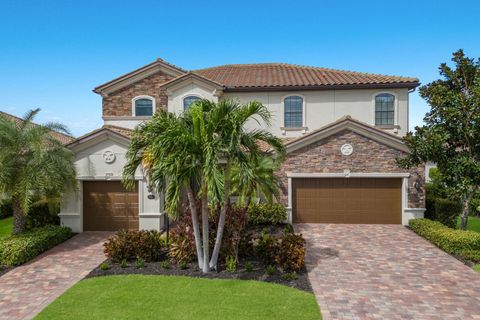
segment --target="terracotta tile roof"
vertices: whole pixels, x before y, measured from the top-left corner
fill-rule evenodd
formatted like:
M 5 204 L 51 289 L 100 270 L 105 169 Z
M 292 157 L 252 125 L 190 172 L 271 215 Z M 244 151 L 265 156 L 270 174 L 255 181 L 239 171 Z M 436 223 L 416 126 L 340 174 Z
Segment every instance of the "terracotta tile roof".
M 67 144 L 74 140 L 75 138 L 73 137 L 59 132 L 51 131 L 51 136 L 63 144 Z M 16 125 L 23 123 L 23 119 L 20 118 L 10 114 L 0 111 L 0 114 L 4 116 L 9 119 L 13 120 L 18 124 Z M 34 124 L 37 125 L 39 124 Z
M 312 88 L 351 87 L 386 87 L 399 86 L 413 88 L 419 85 L 419 80 L 416 78 L 384 75 L 338 70 L 316 67 L 287 64 L 285 63 L 262 63 L 258 64 L 236 64 L 226 65 L 202 69 L 191 71 L 197 74 L 217 83 L 224 85 L 226 89 L 235 90 L 258 88 Z
M 108 129 L 121 135 L 127 138 L 131 138 L 131 137 L 133 130 L 126 128 L 110 125 L 105 125 L 101 128 L 104 129 Z

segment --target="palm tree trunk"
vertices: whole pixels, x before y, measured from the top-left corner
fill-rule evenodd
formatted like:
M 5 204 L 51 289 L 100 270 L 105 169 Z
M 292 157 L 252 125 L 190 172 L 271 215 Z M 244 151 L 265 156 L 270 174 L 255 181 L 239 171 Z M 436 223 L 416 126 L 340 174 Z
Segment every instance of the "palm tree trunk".
M 187 195 L 189 202 L 190 209 L 192 218 L 192 222 L 194 233 L 195 242 L 197 255 L 198 264 L 199 268 L 203 268 L 203 260 L 204 260 L 203 256 L 199 223 L 198 214 L 197 210 L 196 203 L 193 191 L 190 185 L 188 185 L 187 188 Z
M 215 243 L 214 249 L 212 255 L 210 262 L 210 268 L 217 269 L 218 259 L 223 237 L 223 233 L 225 224 L 226 216 L 226 211 L 229 204 L 230 190 L 230 183 L 231 185 L 230 176 L 230 166 L 228 165 L 224 172 L 225 176 L 224 185 L 224 195 L 223 204 L 221 208 L 220 213 Z
M 466 230 L 467 229 L 468 217 L 469 211 L 470 201 L 472 198 L 474 193 L 473 192 L 465 198 L 463 203 L 461 217 L 461 228 L 462 230 Z
M 210 269 L 209 268 L 209 222 L 208 201 L 208 197 L 207 192 L 205 189 L 201 198 L 202 214 L 202 228 L 203 250 L 203 262 L 202 269 L 203 273 L 208 273 Z
M 24 232 L 25 231 L 26 223 L 26 218 L 22 208 L 19 201 L 16 197 L 12 197 L 13 213 L 13 234 L 19 234 Z

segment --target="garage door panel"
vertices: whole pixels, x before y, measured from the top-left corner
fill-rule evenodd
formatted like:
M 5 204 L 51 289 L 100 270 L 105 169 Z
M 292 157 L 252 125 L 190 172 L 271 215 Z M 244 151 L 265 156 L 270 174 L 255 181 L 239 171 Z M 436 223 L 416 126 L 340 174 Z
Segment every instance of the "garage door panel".
M 84 231 L 115 231 L 123 229 L 129 229 L 138 230 L 138 214 L 139 210 L 137 184 L 133 191 L 127 191 L 123 186 L 120 181 L 85 181 L 83 184 L 84 212 Z
M 328 223 L 401 223 L 401 179 L 379 178 L 306 178 L 304 179 L 293 179 L 292 184 L 293 216 L 293 222 Z

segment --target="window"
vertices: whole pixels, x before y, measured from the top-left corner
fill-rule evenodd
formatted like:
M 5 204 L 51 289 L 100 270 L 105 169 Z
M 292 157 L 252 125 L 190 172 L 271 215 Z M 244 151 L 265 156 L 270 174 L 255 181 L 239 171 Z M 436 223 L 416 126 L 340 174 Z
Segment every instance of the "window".
M 395 109 L 394 105 L 395 101 L 395 97 L 391 94 L 380 94 L 375 97 L 375 125 L 394 125 L 394 117 Z
M 190 106 L 192 104 L 198 100 L 201 100 L 201 98 L 196 96 L 186 96 L 183 101 L 184 111 L 186 111 Z
M 143 98 L 135 100 L 135 116 L 152 116 L 153 112 L 153 100 L 145 98 Z
M 303 98 L 299 96 L 291 96 L 284 99 L 284 127 L 295 128 L 303 127 Z

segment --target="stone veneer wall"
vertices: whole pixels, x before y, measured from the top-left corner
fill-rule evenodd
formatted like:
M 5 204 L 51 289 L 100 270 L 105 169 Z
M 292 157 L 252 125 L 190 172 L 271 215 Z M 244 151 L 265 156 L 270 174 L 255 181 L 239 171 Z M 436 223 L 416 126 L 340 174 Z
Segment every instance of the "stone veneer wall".
M 287 154 L 286 158 L 279 173 L 278 174 L 282 181 L 281 203 L 288 205 L 288 179 L 285 172 L 300 173 L 342 173 L 346 170 L 350 170 L 353 173 L 370 173 L 375 172 L 390 173 L 409 172 L 411 175 L 408 181 L 408 208 L 425 208 L 424 172 L 424 166 L 422 166 L 408 170 L 399 168 L 396 163 L 396 159 L 405 155 L 404 152 L 380 143 L 348 130 L 344 130 L 336 134 L 324 139 Z M 347 143 L 353 145 L 353 153 L 348 156 L 343 155 L 340 150 L 341 146 Z M 417 179 L 420 183 L 420 189 L 416 191 L 414 184 Z
M 166 96 L 165 91 L 160 88 L 160 85 L 172 79 L 172 77 L 162 72 L 157 72 L 157 73 L 121 89 L 103 98 L 102 105 L 103 116 L 132 116 L 132 99 L 137 96 L 144 95 L 148 95 L 155 98 L 156 108 L 162 108 L 167 111 L 168 96 Z

